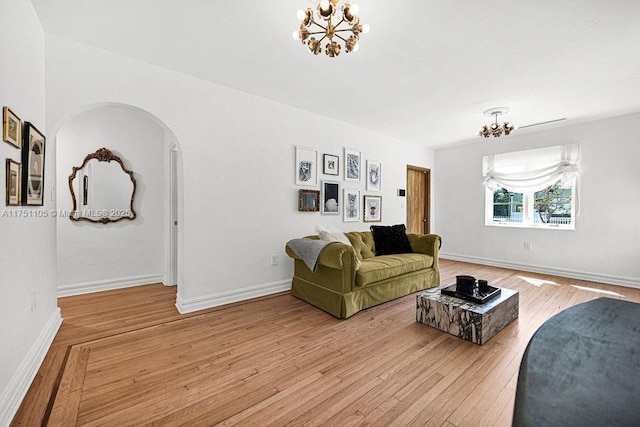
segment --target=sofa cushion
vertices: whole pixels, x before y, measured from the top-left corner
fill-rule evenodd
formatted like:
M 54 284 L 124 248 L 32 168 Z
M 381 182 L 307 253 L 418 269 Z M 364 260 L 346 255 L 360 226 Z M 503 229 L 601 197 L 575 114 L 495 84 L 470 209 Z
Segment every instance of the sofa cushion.
M 383 255 L 407 253 L 413 253 L 412 249 L 406 233 L 406 228 L 404 224 L 397 224 L 399 225 L 387 226 L 377 226 L 373 225 L 370 227 L 375 244 L 375 255 Z
M 350 232 L 346 234 L 355 250 L 356 255 L 360 261 L 371 258 L 375 257 L 374 250 L 374 244 L 372 234 L 369 232 Z
M 316 226 L 316 231 L 318 232 L 318 236 L 320 240 L 329 241 L 335 241 L 349 245 L 351 245 L 350 241 L 342 231 L 337 229 L 333 229 L 328 227 L 318 225 L 320 226 Z
M 398 254 L 377 256 L 373 258 L 365 259 L 356 273 L 355 287 L 364 287 L 377 282 L 407 273 L 429 268 L 433 267 L 433 257 L 425 254 L 412 253 L 410 254 Z

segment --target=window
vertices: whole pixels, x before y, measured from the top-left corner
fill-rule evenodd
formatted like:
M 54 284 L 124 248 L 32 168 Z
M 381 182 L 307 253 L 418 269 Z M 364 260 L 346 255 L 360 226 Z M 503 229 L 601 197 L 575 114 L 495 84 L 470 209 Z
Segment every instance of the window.
M 569 183 L 563 184 L 559 181 L 552 185 L 540 191 L 520 193 L 512 192 L 499 186 L 495 191 L 487 189 L 487 225 L 505 225 L 574 229 L 574 180 Z
M 485 225 L 509 225 L 514 226 L 571 229 L 575 229 L 576 183 L 580 173 L 579 160 L 579 143 L 569 145 L 552 147 L 483 157 L 483 176 L 486 189 L 486 202 Z

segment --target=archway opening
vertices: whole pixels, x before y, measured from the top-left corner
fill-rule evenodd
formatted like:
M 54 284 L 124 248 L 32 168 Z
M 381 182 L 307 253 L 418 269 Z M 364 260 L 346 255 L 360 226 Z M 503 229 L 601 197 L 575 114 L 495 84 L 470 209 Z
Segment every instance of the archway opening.
M 181 227 L 182 223 L 182 155 L 178 139 L 167 125 L 149 112 L 131 105 L 118 103 L 101 103 L 86 106 L 68 115 L 55 126 L 52 133 L 56 154 L 57 257 L 58 277 L 58 297 L 161 282 L 166 285 L 179 285 L 182 275 L 179 268 L 182 251 Z M 68 220 L 73 203 L 68 179 L 74 168 L 80 166 L 86 156 L 104 146 L 120 157 L 127 168 L 133 172 L 136 182 L 136 189 L 133 203 L 137 215 L 134 220 L 107 224 Z M 99 190 L 88 185 L 91 191 L 118 191 L 108 186 Z

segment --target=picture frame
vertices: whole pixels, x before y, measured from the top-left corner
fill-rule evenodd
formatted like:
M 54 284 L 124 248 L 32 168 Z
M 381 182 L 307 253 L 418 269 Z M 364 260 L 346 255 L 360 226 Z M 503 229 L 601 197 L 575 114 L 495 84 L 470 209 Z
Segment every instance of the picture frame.
M 6 159 L 6 206 L 16 206 L 21 205 L 21 190 L 22 192 L 21 173 L 22 169 L 21 164 L 11 159 Z
M 22 155 L 22 205 L 42 206 L 44 202 L 44 196 L 45 160 L 46 138 L 31 122 L 25 122 L 23 132 Z
M 320 190 L 299 189 L 298 206 L 298 210 L 301 211 L 315 212 L 319 211 L 320 203 Z
M 317 156 L 318 158 L 317 150 L 300 146 L 296 146 L 296 185 L 301 186 L 317 186 L 317 173 L 318 163 Z
M 339 194 L 340 182 L 335 181 L 322 180 L 322 196 L 321 213 L 324 215 L 339 215 L 340 211 L 340 203 Z
M 367 179 L 366 186 L 367 191 L 381 191 L 381 162 L 374 160 L 367 160 L 367 171 L 366 175 Z
M 381 222 L 382 197 L 373 195 L 365 195 L 363 202 L 363 211 L 364 215 L 363 218 L 364 222 Z
M 356 222 L 360 221 L 361 214 L 360 197 L 360 191 L 353 189 L 343 189 L 343 222 Z
M 361 153 L 356 150 L 348 148 L 344 148 L 344 163 L 345 167 L 344 180 L 354 182 L 361 182 Z
M 4 105 L 3 110 L 3 125 L 2 136 L 4 141 L 12 145 L 17 148 L 21 148 L 22 144 L 22 122 L 18 116 L 8 107 Z
M 335 175 L 335 176 L 339 175 L 339 156 L 328 154 L 323 154 L 323 173 L 327 175 Z

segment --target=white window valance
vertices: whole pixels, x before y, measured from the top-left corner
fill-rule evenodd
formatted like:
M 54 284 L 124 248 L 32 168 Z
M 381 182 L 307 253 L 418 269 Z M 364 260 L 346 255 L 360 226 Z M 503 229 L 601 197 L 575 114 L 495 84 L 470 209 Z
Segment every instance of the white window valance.
M 559 181 L 563 184 L 580 175 L 580 148 L 579 143 L 549 147 L 538 149 L 507 153 L 483 157 L 483 173 L 484 185 L 491 190 L 495 191 L 499 186 L 513 192 L 522 193 L 542 190 Z

